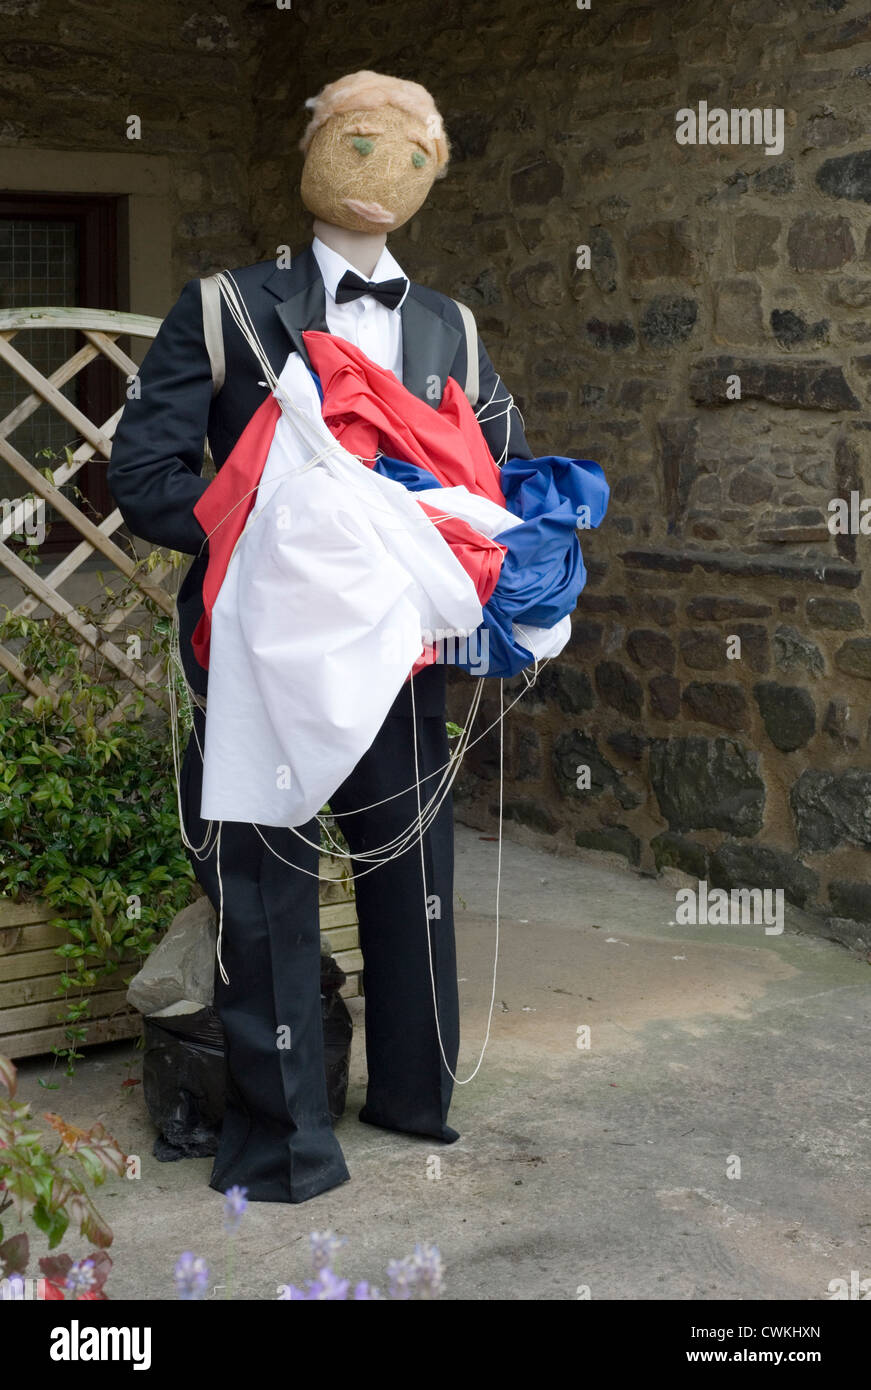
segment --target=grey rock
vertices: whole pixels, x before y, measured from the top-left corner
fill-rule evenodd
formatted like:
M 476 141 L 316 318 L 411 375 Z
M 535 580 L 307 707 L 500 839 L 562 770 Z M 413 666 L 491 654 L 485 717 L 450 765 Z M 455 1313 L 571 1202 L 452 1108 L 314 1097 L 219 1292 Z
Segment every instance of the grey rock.
M 600 663 L 595 670 L 596 689 L 602 701 L 622 714 L 631 718 L 640 718 L 643 699 L 643 690 L 639 681 L 621 663 L 608 661 Z
M 839 648 L 835 655 L 835 664 L 842 672 L 867 680 L 871 680 L 871 638 L 855 638 L 847 641 Z
M 777 161 L 759 171 L 753 176 L 752 185 L 754 191 L 779 196 L 792 192 L 796 182 L 794 165 L 792 161 Z
M 826 921 L 826 934 L 829 939 L 854 950 L 867 951 L 871 943 L 871 928 L 865 923 L 845 918 L 829 917 Z
M 688 718 L 734 731 L 740 731 L 746 727 L 747 702 L 742 688 L 734 683 L 693 681 L 683 688 L 682 703 Z
M 632 865 L 638 865 L 640 861 L 640 840 L 627 827 L 616 826 L 602 829 L 580 830 L 575 834 L 575 843 L 580 847 L 605 852 L 617 853 L 626 857 Z
M 771 605 L 751 602 L 740 598 L 730 598 L 719 596 L 696 596 L 687 605 L 686 612 L 689 617 L 705 621 L 721 621 L 767 617 L 772 613 Z
M 555 703 L 559 709 L 566 713 L 577 714 L 593 708 L 594 700 L 592 686 L 588 675 L 584 672 L 564 663 L 555 660 L 545 667 L 539 676 L 534 689 L 539 691 L 542 697 Z
M 823 656 L 818 646 L 798 630 L 788 625 L 781 625 L 776 630 L 772 640 L 775 662 L 778 668 L 786 672 L 791 672 L 804 670 L 813 675 L 823 674 L 824 666 Z
M 675 651 L 673 643 L 665 634 L 652 629 L 635 629 L 627 638 L 627 650 L 634 663 L 646 669 L 659 669 L 669 673 L 673 671 L 675 660 Z
M 698 305 L 695 300 L 682 296 L 657 296 L 650 303 L 641 318 L 640 329 L 642 340 L 650 347 L 672 347 L 684 342 L 690 337 L 698 317 Z
M 827 341 L 829 321 L 825 319 L 810 323 L 800 315 L 791 310 L 773 309 L 770 316 L 771 327 L 775 338 L 780 345 L 786 348 L 808 344 L 817 345 Z
M 650 779 L 661 810 L 673 831 L 716 828 L 738 836 L 751 836 L 761 830 L 765 803 L 765 785 L 759 773 L 759 755 L 735 740 L 724 738 L 685 737 L 651 742 Z
M 829 900 L 835 913 L 839 916 L 867 923 L 871 922 L 871 884 L 841 880 L 836 880 L 829 884 Z
M 625 809 L 635 808 L 641 799 L 626 783 L 623 774 L 602 756 L 594 740 L 578 730 L 572 730 L 558 736 L 554 742 L 552 759 L 554 775 L 562 795 L 582 805 L 586 797 L 599 795 L 610 790 Z M 587 766 L 590 770 L 590 787 L 584 791 L 577 786 L 578 766 Z
M 825 160 L 817 172 L 816 182 L 821 191 L 831 196 L 867 203 L 871 203 L 871 150 L 865 150 Z
M 840 630 L 860 629 L 864 624 L 860 605 L 852 601 L 825 597 L 808 598 L 806 606 L 807 618 L 813 627 Z
M 617 351 L 625 349 L 635 342 L 635 330 L 633 324 L 628 320 L 608 322 L 593 318 L 586 322 L 585 328 L 587 335 L 596 348 L 600 350 L 610 350 Z
M 828 217 L 814 213 L 805 213 L 795 220 L 790 229 L 787 244 L 791 266 L 799 272 L 832 270 L 840 268 L 855 257 L 856 251 L 850 224 L 845 217 Z
M 742 844 L 726 841 L 710 857 L 710 881 L 715 887 L 730 888 L 757 888 L 782 889 L 787 900 L 802 908 L 816 897 L 819 883 L 818 876 L 792 855 L 760 844 Z
M 790 802 L 800 848 L 808 850 L 831 850 L 844 843 L 871 848 L 871 772 L 851 768 L 841 774 L 808 768 L 795 782 L 790 793 Z
M 680 704 L 680 683 L 677 678 L 669 675 L 662 675 L 651 678 L 648 688 L 651 712 L 666 720 L 672 720 L 676 718 L 679 712 Z
M 557 819 L 540 803 L 527 798 L 503 802 L 503 819 L 524 825 L 552 836 L 556 834 L 560 828 Z M 492 803 L 489 808 L 491 816 L 497 817 L 499 812 L 498 803 Z
M 657 869 L 660 870 L 666 867 L 674 867 L 698 879 L 706 879 L 708 875 L 708 851 L 704 846 L 686 837 L 670 832 L 663 832 L 652 839 L 651 844 Z
M 603 293 L 613 293 L 617 288 L 617 275 L 618 263 L 612 240 L 608 232 L 601 226 L 592 227 L 590 235 L 591 267 L 594 282 Z
M 127 994 L 128 1002 L 146 1016 L 183 1001 L 190 1001 L 203 1008 L 213 1002 L 217 931 L 215 912 L 208 897 L 203 895 L 176 915 L 167 931 L 130 983 Z
M 829 701 L 823 721 L 822 728 L 825 733 L 840 745 L 844 751 L 858 747 L 861 740 L 861 732 L 858 720 L 849 703 L 840 699 Z
M 816 731 L 816 716 L 814 703 L 809 693 L 801 687 L 788 686 L 773 682 L 761 682 L 754 686 L 754 692 L 768 736 L 775 747 L 784 752 L 794 751 L 806 744 Z
M 723 355 L 716 358 L 702 360 L 690 372 L 690 396 L 700 405 L 730 404 L 726 393 L 728 377 L 740 377 L 742 399 L 761 399 L 786 408 L 838 411 L 845 410 L 856 411 L 861 409 L 861 404 L 850 388 L 839 365 L 817 360 L 777 362 Z

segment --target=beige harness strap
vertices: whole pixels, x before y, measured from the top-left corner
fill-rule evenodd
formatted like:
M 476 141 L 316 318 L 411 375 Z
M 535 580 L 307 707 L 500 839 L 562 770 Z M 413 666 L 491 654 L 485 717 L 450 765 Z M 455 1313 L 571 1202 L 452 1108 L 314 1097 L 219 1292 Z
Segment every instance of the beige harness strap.
M 213 396 L 219 392 L 225 380 L 225 360 L 221 313 L 221 296 L 217 275 L 200 279 L 201 289 L 203 328 L 205 344 L 211 364 L 213 387 Z
M 464 393 L 472 406 L 476 405 L 480 394 L 479 375 L 479 366 L 476 322 L 471 310 L 466 305 L 454 300 L 462 318 L 465 332 L 467 359 L 466 380 L 464 386 Z

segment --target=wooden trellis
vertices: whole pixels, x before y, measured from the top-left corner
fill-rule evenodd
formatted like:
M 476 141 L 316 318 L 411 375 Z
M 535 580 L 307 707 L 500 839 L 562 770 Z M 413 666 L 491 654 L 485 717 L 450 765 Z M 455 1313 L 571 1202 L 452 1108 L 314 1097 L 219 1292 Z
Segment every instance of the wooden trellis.
M 162 660 L 146 671 L 130 659 L 111 638 L 148 597 L 165 614 L 172 616 L 176 602 L 162 582 L 175 571 L 165 563 L 144 575 L 130 556 L 110 538 L 124 521 L 117 508 L 97 525 L 61 490 L 90 459 L 108 460 L 121 407 L 106 421 L 91 421 L 60 389 L 101 354 L 127 378 L 138 371 L 137 364 L 119 347 L 117 339 L 123 335 L 151 340 L 159 330 L 161 319 L 124 312 L 58 307 L 0 310 L 0 357 L 26 385 L 29 393 L 0 422 L 0 457 L 20 476 L 26 490 L 55 510 L 80 535 L 80 542 L 42 578 L 8 544 L 9 536 L 33 515 L 40 502 L 27 498 L 0 521 L 0 564 L 20 585 L 23 597 L 10 611 L 27 616 L 43 605 L 63 618 L 79 639 L 83 653 L 88 647 L 107 661 L 123 679 L 146 694 L 155 704 L 168 708 Z M 83 441 L 66 462 L 52 472 L 52 482 L 12 444 L 9 435 L 44 404 L 56 411 Z M 132 583 L 132 590 L 94 626 L 62 593 L 63 586 L 95 551 Z M 59 367 L 46 377 L 11 340 L 33 329 L 78 330 L 86 341 Z M 24 689 L 23 706 L 30 707 L 37 696 L 48 696 L 55 703 L 61 692 L 59 680 L 45 681 L 25 670 L 14 653 L 0 643 L 0 664 Z M 129 691 L 104 722 L 112 722 L 135 695 Z
M 162 320 L 123 312 L 67 308 L 22 308 L 0 311 L 0 358 L 25 382 L 29 392 L 0 422 L 0 456 L 21 478 L 25 488 L 70 523 L 80 537 L 79 543 L 42 578 L 8 544 L 9 537 L 32 516 L 39 502 L 22 498 L 18 509 L 0 519 L 0 564 L 20 585 L 22 596 L 11 612 L 27 616 L 43 605 L 64 619 L 79 640 L 80 650 L 100 654 L 132 688 L 102 721 L 104 726 L 117 719 L 138 688 L 163 709 L 169 707 L 162 659 L 146 671 L 132 662 L 111 638 L 147 598 L 170 617 L 176 602 L 162 582 L 176 571 L 165 562 L 147 574 L 110 538 L 124 521 L 117 508 L 97 525 L 61 490 L 90 459 L 108 460 L 121 407 L 103 423 L 90 420 L 60 389 L 101 354 L 127 378 L 138 371 L 137 365 L 116 343 L 121 335 L 153 340 Z M 0 901 L 0 1051 L 16 1057 L 34 1055 L 64 1042 L 65 1028 L 57 1016 L 56 979 L 64 964 L 55 947 L 68 939 L 64 931 L 50 926 L 53 910 L 43 903 L 11 904 Z M 348 977 L 341 994 L 352 997 L 362 992 L 362 958 L 359 947 L 353 883 L 342 874 L 340 862 L 322 858 L 320 926 L 331 953 Z M 57 412 L 84 442 L 53 472 L 51 481 L 11 443 L 9 436 L 44 403 Z M 126 578 L 130 592 L 113 605 L 97 627 L 64 596 L 61 588 L 96 551 Z M 121 973 L 96 990 L 93 1017 L 86 1025 L 88 1043 L 131 1036 L 140 1030 L 139 1017 L 126 1008 Z M 11 341 L 32 329 L 76 329 L 86 342 L 47 377 Z M 0 643 L 0 665 L 21 687 L 24 708 L 43 695 L 56 702 L 62 692 L 60 677 L 46 682 L 22 666 L 15 654 Z

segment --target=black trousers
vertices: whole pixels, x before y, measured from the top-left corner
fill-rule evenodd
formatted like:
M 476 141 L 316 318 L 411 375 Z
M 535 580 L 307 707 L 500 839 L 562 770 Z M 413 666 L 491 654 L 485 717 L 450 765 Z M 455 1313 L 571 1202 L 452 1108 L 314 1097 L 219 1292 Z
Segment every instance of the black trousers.
M 210 1184 L 221 1192 L 236 1184 L 247 1188 L 249 1200 L 302 1202 L 349 1179 L 349 1173 L 329 1115 L 325 1083 L 320 997 L 318 852 L 288 829 L 222 822 L 219 870 L 223 887 L 222 961 L 230 982 L 225 985 L 216 966 L 215 1002 L 226 1036 L 226 1112 Z M 418 840 L 399 857 L 374 869 L 366 863 L 354 864 L 364 983 L 368 1083 L 361 1121 L 450 1143 L 459 1135 L 446 1124 L 453 1085 L 438 1046 L 427 943 L 429 929 L 442 1044 L 453 1072 L 459 1047 L 458 992 L 453 917 L 453 812 L 449 794 L 424 838 L 425 885 Z M 417 815 L 412 721 L 407 682 L 371 747 L 329 802 L 353 854 L 379 847 L 408 827 Z M 433 793 L 448 757 L 443 700 L 444 670 L 433 667 L 414 678 L 421 803 Z M 195 736 L 190 736 L 181 771 L 181 801 L 188 838 L 199 847 L 208 828 L 199 816 L 203 765 Z M 219 911 L 217 849 L 201 861 L 188 851 L 197 878 Z M 319 843 L 316 820 L 298 829 L 308 842 Z M 196 734 L 203 745 L 206 714 L 196 709 Z

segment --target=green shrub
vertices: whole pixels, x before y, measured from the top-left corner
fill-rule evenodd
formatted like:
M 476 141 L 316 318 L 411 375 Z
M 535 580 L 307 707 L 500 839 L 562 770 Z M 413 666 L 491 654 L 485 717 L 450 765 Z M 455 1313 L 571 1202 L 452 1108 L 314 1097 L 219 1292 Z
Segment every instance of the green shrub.
M 68 1047 L 53 1049 L 72 1068 L 90 1009 L 89 993 L 99 980 L 115 973 L 124 956 L 144 957 L 173 916 L 195 896 L 195 879 L 180 837 L 169 723 L 159 711 L 146 714 L 144 694 L 124 681 L 105 658 L 80 642 L 59 615 L 39 619 L 8 614 L 0 624 L 0 641 L 13 648 L 24 669 L 46 681 L 59 677 L 60 699 L 37 698 L 31 711 L 23 707 L 23 690 L 6 675 L 0 681 L 0 834 L 5 846 L 0 857 L 0 895 L 18 901 L 39 897 L 56 909 L 54 923 L 66 929 L 69 940 L 57 950 L 66 961 L 57 992 L 65 999 Z M 169 620 L 147 599 L 142 627 L 147 628 L 148 666 L 167 648 Z M 103 613 L 77 610 L 98 627 L 107 607 L 125 598 L 107 589 Z M 136 693 L 113 724 L 99 727 L 132 691 Z M 110 639 L 120 645 L 125 640 L 113 632 Z M 154 551 L 145 563 L 154 567 Z M 187 729 L 178 731 L 183 744 Z
M 87 1131 L 71 1126 L 55 1113 L 46 1116 L 59 1140 L 56 1148 L 49 1148 L 44 1135 L 34 1128 L 30 1103 L 16 1100 L 17 1071 L 9 1059 L 0 1055 L 0 1218 L 11 1207 L 20 1227 L 27 1218 L 48 1237 L 49 1250 L 60 1244 L 70 1224 L 98 1249 L 91 1252 L 90 1265 L 99 1272 L 95 1281 L 101 1288 L 111 1263 L 101 1252 L 114 1240 L 112 1230 L 95 1206 L 87 1188 L 102 1184 L 107 1174 L 126 1176 L 128 1160 L 113 1137 L 98 1123 Z M 20 1230 L 8 1236 L 0 1224 L 0 1278 L 26 1275 L 30 1258 L 29 1233 Z M 70 1256 L 42 1259 L 39 1264 L 48 1283 L 67 1273 L 72 1263 Z M 64 1297 L 62 1281 L 47 1294 L 53 1298 Z

